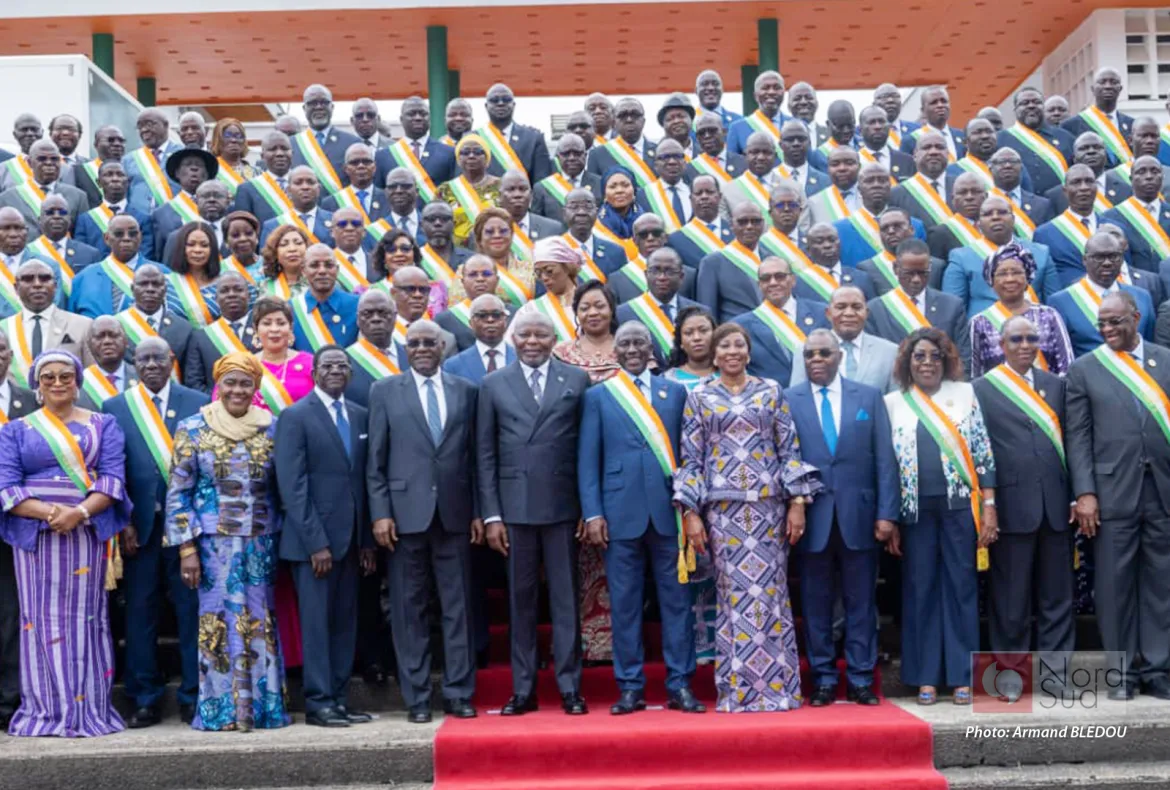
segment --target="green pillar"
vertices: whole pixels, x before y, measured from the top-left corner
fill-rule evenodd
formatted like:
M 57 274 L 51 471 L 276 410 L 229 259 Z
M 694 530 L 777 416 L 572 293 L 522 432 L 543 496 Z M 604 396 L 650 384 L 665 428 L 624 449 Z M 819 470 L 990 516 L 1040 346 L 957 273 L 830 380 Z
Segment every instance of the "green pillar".
M 153 107 L 156 103 L 156 79 L 153 77 L 139 77 L 137 80 L 137 100 L 145 107 Z
M 428 26 L 426 30 L 427 44 L 427 59 L 428 89 L 431 123 L 431 134 L 436 137 L 441 137 L 445 132 L 445 110 L 448 102 L 449 88 L 448 51 L 447 30 L 446 26 Z
M 779 55 L 778 20 L 770 18 L 758 19 L 758 67 L 761 72 L 771 70 L 780 71 Z
M 448 70 L 448 80 L 449 100 L 461 96 L 461 74 L 459 70 Z
M 743 114 L 747 115 L 753 112 L 758 108 L 754 97 L 754 84 L 759 72 L 759 68 L 755 65 L 751 64 L 741 66 L 741 72 L 743 107 Z
M 113 80 L 115 74 L 114 43 L 114 35 L 107 33 L 94 33 L 92 37 L 92 60 L 97 67 Z

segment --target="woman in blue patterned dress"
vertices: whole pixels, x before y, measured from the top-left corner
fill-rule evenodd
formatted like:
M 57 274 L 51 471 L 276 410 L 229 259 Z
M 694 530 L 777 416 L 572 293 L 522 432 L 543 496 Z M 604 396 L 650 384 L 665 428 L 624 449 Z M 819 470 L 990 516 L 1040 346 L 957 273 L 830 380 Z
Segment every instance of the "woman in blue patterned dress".
M 199 590 L 199 694 L 193 728 L 216 731 L 282 727 L 289 724 L 284 667 L 275 620 L 275 587 L 279 528 L 273 455 L 274 420 L 269 412 L 253 405 L 253 395 L 263 376 L 259 361 L 251 354 L 236 352 L 222 357 L 213 368 L 219 398 L 179 424 L 175 434 L 171 479 L 167 496 L 165 546 L 180 546 L 180 570 L 185 583 Z
M 788 550 L 804 533 L 806 499 L 821 487 L 814 468 L 801 461 L 795 427 L 779 385 L 746 375 L 751 343 L 744 329 L 736 324 L 723 324 L 711 336 L 719 375 L 690 392 L 684 414 L 680 466 L 675 479 L 675 501 L 683 507 L 687 539 L 698 555 L 706 553 L 709 536 L 718 602 L 715 676 L 718 712 L 762 712 L 792 710 L 802 705 L 797 641 L 787 583 Z
M 221 258 L 214 230 L 207 222 L 198 221 L 185 224 L 175 232 L 171 257 L 167 264 L 172 271 L 167 276 L 167 310 L 184 318 L 195 328 L 206 326 L 219 318 L 220 312 L 216 299 L 216 282 L 221 271 Z

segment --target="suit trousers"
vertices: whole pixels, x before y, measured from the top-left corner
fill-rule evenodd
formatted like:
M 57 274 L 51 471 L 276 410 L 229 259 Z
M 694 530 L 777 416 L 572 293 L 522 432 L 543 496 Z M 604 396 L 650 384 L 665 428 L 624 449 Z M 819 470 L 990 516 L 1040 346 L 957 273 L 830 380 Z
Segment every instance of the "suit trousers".
M 20 647 L 20 610 L 15 575 L 13 548 L 0 540 L 0 717 L 10 717 L 20 705 L 20 684 L 19 669 Z
M 1103 645 L 1106 651 L 1124 652 L 1128 670 L 1136 671 L 1144 682 L 1166 677 L 1170 668 L 1170 517 L 1162 507 L 1153 475 L 1147 471 L 1144 476 L 1139 499 L 1133 515 L 1127 518 L 1102 520 L 1095 542 L 1095 597 L 1097 617 Z
M 648 559 L 661 614 L 662 644 L 667 672 L 666 689 L 672 692 L 688 686 L 695 669 L 694 621 L 689 589 L 678 581 L 678 536 L 663 537 L 648 525 L 642 537 L 628 540 L 610 540 L 605 553 L 605 570 L 610 598 L 615 679 L 621 691 L 640 691 L 645 688 L 643 634 L 643 614 L 646 595 L 646 563 Z
M 838 590 L 844 605 L 844 642 L 848 682 L 854 686 L 871 685 L 877 657 L 877 625 L 875 600 L 878 558 L 878 549 L 855 551 L 846 547 L 835 519 L 825 549 L 820 552 L 801 552 L 800 584 L 810 668 L 815 686 L 837 686 L 838 678 L 834 635 L 834 603 L 838 598 Z
M 538 663 L 537 627 L 540 572 L 542 558 L 548 585 L 553 637 L 554 662 L 557 686 L 561 694 L 579 692 L 582 666 L 576 522 L 562 522 L 553 524 L 508 525 L 510 547 L 508 556 L 511 653 L 514 694 L 530 696 L 535 694 Z
M 920 497 L 917 523 L 902 525 L 903 577 L 902 678 L 906 684 L 959 687 L 971 685 L 971 653 L 979 650 L 978 580 L 976 564 L 977 536 L 970 508 L 948 509 L 946 497 Z
M 324 577 L 319 578 L 314 574 L 311 561 L 289 563 L 291 575 L 296 588 L 302 638 L 303 666 L 303 686 L 306 710 L 311 713 L 346 703 L 349 682 L 353 670 L 357 630 L 357 596 L 359 573 L 358 550 L 356 545 L 352 545 L 343 557 L 334 557 L 331 569 Z
M 443 699 L 471 699 L 475 688 L 475 667 L 471 637 L 470 612 L 471 582 L 469 535 L 465 532 L 452 533 L 445 531 L 437 513 L 425 533 L 399 534 L 399 541 L 389 556 L 388 575 L 391 605 L 391 627 L 398 668 L 399 684 L 407 707 L 430 706 L 431 692 L 431 633 L 428 612 L 432 582 L 436 586 L 440 605 L 444 663 L 442 682 Z
M 150 537 L 133 556 L 125 556 L 122 586 L 126 605 L 125 656 L 125 691 L 138 707 L 149 707 L 157 704 L 164 690 L 164 679 L 159 676 L 156 659 L 158 623 L 164 589 L 175 611 L 178 631 L 181 673 L 180 684 L 176 694 L 179 704 L 195 704 L 198 690 L 198 643 L 199 613 L 198 592 L 186 586 L 181 580 L 179 547 L 162 547 L 164 513 L 160 512 L 155 515 Z
M 1031 649 L 1033 604 L 1035 598 L 1035 647 L 1042 652 L 1074 650 L 1074 610 L 1073 529 L 1054 530 L 1046 515 L 1036 532 L 1022 534 L 1001 532 L 997 541 L 990 546 L 990 587 L 988 604 L 990 647 L 995 652 L 1026 652 Z

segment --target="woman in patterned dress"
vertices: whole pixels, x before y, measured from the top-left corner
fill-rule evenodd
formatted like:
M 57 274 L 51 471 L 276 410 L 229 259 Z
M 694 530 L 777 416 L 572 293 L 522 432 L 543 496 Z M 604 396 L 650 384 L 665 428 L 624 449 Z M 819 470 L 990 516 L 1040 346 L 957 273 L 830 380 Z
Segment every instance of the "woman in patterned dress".
M 475 221 L 473 231 L 476 250 L 492 259 L 498 271 L 506 271 L 522 284 L 530 297 L 534 293 L 535 283 L 534 264 L 532 260 L 519 259 L 511 252 L 514 232 L 511 216 L 505 209 L 493 207 L 484 210 Z M 456 279 L 452 281 L 449 293 L 449 303 L 456 304 L 467 297 L 461 281 L 462 266 L 456 272 Z M 529 299 L 518 299 L 500 283 L 495 294 L 516 309 Z
M 176 231 L 170 260 L 166 262 L 172 273 L 167 275 L 166 306 L 168 311 L 184 318 L 196 328 L 210 324 L 220 317 L 220 312 L 216 297 L 216 283 L 221 271 L 221 258 L 213 228 L 205 222 L 199 221 L 186 224 Z
M 308 288 L 308 283 L 303 273 L 305 254 L 310 243 L 308 236 L 301 229 L 294 225 L 282 225 L 273 230 L 266 240 L 262 249 L 262 279 L 257 282 L 261 293 L 276 296 L 288 300 L 305 292 Z
M 487 172 L 491 159 L 491 154 L 484 140 L 478 134 L 470 133 L 464 135 L 454 148 L 460 175 L 456 177 L 464 179 L 483 207 L 497 206 L 500 196 L 500 178 Z M 477 218 L 471 215 L 461 202 L 450 180 L 438 186 L 436 200 L 445 202 L 452 208 L 455 222 L 453 237 L 456 244 L 462 246 L 467 245 Z
M 199 694 L 192 728 L 213 731 L 277 728 L 290 725 L 284 667 L 275 617 L 275 588 L 279 524 L 273 459 L 275 422 L 270 413 L 252 404 L 263 373 L 259 361 L 251 353 L 235 352 L 218 359 L 213 371 L 219 397 L 179 424 L 175 434 L 171 478 L 167 494 L 165 546 L 180 546 L 180 569 L 184 583 L 199 591 Z
M 796 634 L 787 584 L 788 549 L 804 534 L 806 500 L 821 487 L 814 468 L 802 462 L 795 429 L 784 394 L 776 383 L 746 375 L 751 340 L 740 325 L 728 323 L 717 328 L 712 337 L 718 375 L 690 392 L 684 414 L 680 465 L 675 480 L 675 500 L 683 509 L 687 540 L 698 555 L 711 549 L 718 603 L 715 676 L 718 712 L 763 712 L 793 710 L 802 704 Z

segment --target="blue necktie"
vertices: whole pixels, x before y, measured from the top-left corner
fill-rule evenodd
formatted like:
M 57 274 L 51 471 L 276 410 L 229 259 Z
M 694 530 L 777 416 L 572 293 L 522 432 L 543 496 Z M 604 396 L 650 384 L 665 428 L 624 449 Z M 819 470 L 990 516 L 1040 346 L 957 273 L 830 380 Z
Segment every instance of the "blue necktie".
M 828 387 L 821 387 L 819 391 L 822 397 L 821 412 L 821 416 L 822 428 L 826 444 L 831 454 L 835 455 L 838 437 L 831 405 L 828 395 L 829 391 Z
M 356 190 L 356 196 L 360 204 L 363 209 L 368 211 L 368 207 L 367 200 L 369 192 L 366 189 Z
M 678 190 L 678 185 L 668 187 L 671 194 L 671 199 L 672 207 L 680 223 L 686 223 L 687 219 L 681 196 Z
M 350 425 L 345 415 L 345 412 L 340 401 L 336 401 L 332 404 L 336 417 L 336 427 L 339 434 L 348 459 L 352 457 L 352 451 L 350 429 Z
M 316 137 L 318 144 L 323 147 L 325 143 L 325 136 L 324 132 L 317 132 Z
M 442 437 L 443 430 L 437 393 L 432 379 L 429 379 L 424 383 L 427 390 L 427 420 L 433 441 L 436 447 L 440 444 Z

